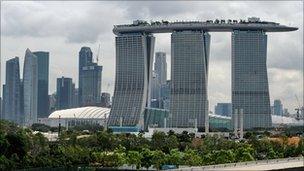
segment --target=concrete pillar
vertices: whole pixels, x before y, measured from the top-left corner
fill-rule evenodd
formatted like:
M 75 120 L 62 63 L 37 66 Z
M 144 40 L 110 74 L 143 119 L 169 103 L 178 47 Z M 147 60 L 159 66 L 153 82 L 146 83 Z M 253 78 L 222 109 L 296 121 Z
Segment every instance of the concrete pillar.
M 239 125 L 240 131 L 240 139 L 243 139 L 243 117 L 244 119 L 243 113 L 243 109 L 240 109 L 239 113 L 240 127 Z
M 209 133 L 209 116 L 208 111 L 205 115 L 205 132 L 206 134 Z
M 238 137 L 238 109 L 234 109 L 234 121 L 233 119 L 234 125 L 234 133 L 235 137 Z

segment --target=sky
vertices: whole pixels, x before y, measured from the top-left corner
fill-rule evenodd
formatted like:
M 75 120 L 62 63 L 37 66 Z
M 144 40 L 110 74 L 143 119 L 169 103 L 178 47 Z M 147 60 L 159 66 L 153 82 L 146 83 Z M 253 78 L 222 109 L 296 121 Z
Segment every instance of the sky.
M 12 1 L 1 1 L 1 84 L 5 83 L 5 61 L 16 56 L 20 58 L 20 69 L 22 74 L 24 58 L 26 47 L 33 51 L 50 51 L 49 84 L 49 94 L 54 93 L 56 89 L 56 78 L 63 76 L 72 78 L 78 87 L 78 54 L 81 46 L 90 46 L 95 57 L 100 43 L 101 47 L 99 57 L 99 64 L 103 65 L 102 84 L 102 91 L 113 93 L 115 78 L 115 36 L 112 32 L 113 25 L 130 23 L 134 20 L 140 19 L 149 21 L 166 20 L 170 21 L 193 20 L 238 19 L 246 19 L 253 16 L 258 17 L 265 21 L 274 21 L 284 25 L 298 27 L 299 31 L 275 33 L 267 33 L 268 37 L 267 58 L 268 74 L 271 105 L 274 99 L 281 99 L 284 106 L 292 113 L 299 104 L 303 104 L 303 1 L 218 1 L 214 2 L 204 1 L 128 1 L 85 1 L 70 1 L 66 2 L 54 1 Z M 208 90 L 209 110 L 213 111 L 215 103 L 222 102 L 231 102 L 231 33 L 211 33 L 211 39 Z M 155 34 L 156 39 L 155 52 L 162 51 L 167 52 L 168 72 L 168 78 L 170 78 L 170 62 L 171 55 L 170 34 Z M 300 99 L 297 103 L 295 95 Z

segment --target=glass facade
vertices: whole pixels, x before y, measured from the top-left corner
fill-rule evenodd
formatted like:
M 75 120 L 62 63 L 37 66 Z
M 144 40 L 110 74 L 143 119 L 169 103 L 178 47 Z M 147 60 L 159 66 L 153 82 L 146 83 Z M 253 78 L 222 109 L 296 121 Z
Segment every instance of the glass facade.
M 19 59 L 20 58 L 16 57 L 12 59 L 11 59 L 6 62 L 6 83 L 3 90 L 3 95 L 4 99 L 3 100 L 4 107 L 3 116 L 4 114 L 3 119 L 9 120 L 14 122 L 18 124 L 22 124 L 23 120 L 23 117 L 21 113 L 21 90 L 20 74 L 19 63 Z
M 57 85 L 56 104 L 56 108 L 57 110 L 62 109 L 68 109 L 73 107 L 73 96 L 74 98 L 73 89 L 74 88 L 73 85 L 72 78 L 67 78 L 63 77 L 61 78 L 57 78 Z
M 205 126 L 205 118 L 208 113 L 207 85 L 208 81 L 208 62 L 209 58 L 210 36 L 208 33 L 200 31 L 179 31 L 177 32 L 173 32 L 171 36 L 171 56 L 172 54 L 171 63 L 171 93 L 170 112 L 168 126 L 171 127 L 185 128 L 194 127 L 201 127 Z
M 38 63 L 36 55 L 34 55 L 28 48 L 26 51 L 24 63 L 23 74 L 23 94 L 24 118 L 24 124 L 28 126 L 32 124 L 37 122 L 37 110 L 38 90 Z
M 48 87 L 49 81 L 49 52 L 44 52 L 41 51 L 37 52 L 33 52 L 33 54 L 37 56 L 38 68 L 38 96 L 37 107 L 38 105 L 37 114 L 38 118 L 44 118 L 48 117 L 49 113 L 49 104 L 48 93 L 49 85 Z
M 243 109 L 244 112 L 243 117 L 243 121 L 244 129 L 259 128 L 266 128 L 271 126 L 271 116 L 269 94 L 267 71 L 266 63 L 267 49 L 267 35 L 262 31 L 245 31 L 235 30 L 232 34 L 232 105 L 232 113 L 236 109 Z M 232 120 L 234 121 L 234 117 Z
M 82 95 L 81 102 L 82 106 L 94 106 L 100 103 L 101 91 L 102 68 L 102 66 L 99 66 L 95 63 L 90 64 L 90 65 L 82 67 L 82 73 L 80 78 L 84 84 L 82 84 Z
M 145 107 L 149 106 L 149 102 L 150 96 L 149 94 L 151 87 L 150 83 L 152 75 L 152 68 L 154 49 L 155 38 L 149 34 L 135 33 L 133 34 L 124 34 L 116 36 L 116 70 L 115 87 L 112 106 L 109 118 L 108 125 L 111 126 L 138 126 L 143 128 L 143 119 L 144 111 Z

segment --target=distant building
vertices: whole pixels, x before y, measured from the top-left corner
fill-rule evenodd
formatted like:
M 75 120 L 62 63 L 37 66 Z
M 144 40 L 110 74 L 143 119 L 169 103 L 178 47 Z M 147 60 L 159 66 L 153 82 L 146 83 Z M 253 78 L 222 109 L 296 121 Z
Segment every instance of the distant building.
M 72 108 L 73 102 L 73 85 L 72 78 L 69 78 L 63 77 L 61 78 L 57 78 L 57 89 L 56 94 L 56 110 L 65 109 L 67 109 Z
M 283 116 L 289 116 L 290 114 L 287 108 L 284 108 L 283 112 Z
M 162 85 L 166 84 L 167 78 L 167 70 L 166 53 L 164 52 L 156 52 L 155 55 L 155 57 L 154 70 L 158 76 L 158 81 L 160 85 Z
M 155 99 L 159 102 L 159 101 L 161 98 L 161 84 L 159 82 L 159 77 L 158 79 L 159 75 L 154 71 L 152 73 L 152 77 L 151 84 L 152 82 L 151 89 L 150 103 L 152 103 L 153 99 Z M 159 104 L 154 108 L 160 108 L 160 105 Z M 154 105 L 155 107 L 155 104 Z
M 230 103 L 217 103 L 217 105 L 215 107 L 214 111 L 216 115 L 227 116 L 231 116 L 232 112 L 232 104 Z
M 38 51 L 32 53 L 37 56 L 38 66 L 38 96 L 37 107 L 38 105 L 37 114 L 38 118 L 44 118 L 48 117 L 49 113 L 49 103 L 48 99 L 49 83 L 49 52 Z
M 50 113 L 51 113 L 56 110 L 56 104 L 57 106 L 56 101 L 56 94 L 58 93 L 54 93 L 50 95 L 49 96 L 49 109 Z
M 93 63 L 93 54 L 90 48 L 88 47 L 82 47 L 79 53 L 79 78 L 78 99 L 79 106 L 92 106 L 96 105 L 100 103 L 101 84 L 102 72 L 102 66 L 100 66 L 96 63 Z
M 6 80 L 3 91 L 3 95 L 4 99 L 3 100 L 4 108 L 3 115 L 3 119 L 9 120 L 14 122 L 18 124 L 22 124 L 23 122 L 23 116 L 21 112 L 21 87 L 20 76 L 19 59 L 20 58 L 16 57 L 12 59 L 11 59 L 6 62 Z
M 79 101 L 78 102 L 79 98 L 79 89 L 77 88 L 75 88 L 75 84 L 73 82 L 73 105 L 72 103 L 73 108 L 74 108 L 78 107 Z
M 38 63 L 36 55 L 34 55 L 28 48 L 26 51 L 24 63 L 23 74 L 23 95 L 24 115 L 25 117 L 24 122 L 26 126 L 32 125 L 32 124 L 37 122 L 37 110 L 38 90 Z
M 275 100 L 274 101 L 274 106 L 273 104 L 274 110 L 274 115 L 284 116 L 283 115 L 283 111 L 284 113 L 283 108 L 283 106 L 281 102 L 281 100 L 277 99 Z
M 110 100 L 111 102 L 111 98 L 110 93 L 103 92 L 101 95 L 101 99 L 100 104 L 101 107 L 110 107 L 111 105 Z
M 82 92 L 81 97 L 81 102 L 82 106 L 96 106 L 99 102 L 100 104 L 101 88 L 102 70 L 102 66 L 99 66 L 95 63 L 90 64 L 90 65 L 82 67 L 82 74 L 80 78 L 81 79 L 83 83 L 81 89 Z

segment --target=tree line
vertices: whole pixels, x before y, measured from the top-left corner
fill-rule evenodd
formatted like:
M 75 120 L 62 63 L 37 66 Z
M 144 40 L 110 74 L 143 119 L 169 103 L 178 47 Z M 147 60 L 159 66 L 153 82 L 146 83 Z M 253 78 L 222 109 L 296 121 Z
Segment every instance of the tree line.
M 165 165 L 174 165 L 178 167 L 179 165 L 196 166 L 249 161 L 301 156 L 304 156 L 304 143 L 303 136 L 297 145 L 288 143 L 286 137 L 282 137 L 284 141 L 282 142 L 270 140 L 267 136 L 261 138 L 257 138 L 254 133 L 245 134 L 247 139 L 239 142 L 216 136 L 204 136 L 197 139 L 194 134 L 186 132 L 178 134 L 171 131 L 167 134 L 162 132 L 155 132 L 150 139 L 144 137 L 142 133 L 138 135 L 130 134 L 114 134 L 109 130 L 104 130 L 100 127 L 90 130 L 90 132 L 83 132 L 80 128 L 69 130 L 64 130 L 60 135 L 58 141 L 52 142 L 48 141 L 41 133 L 34 134 L 33 130 L 28 128 L 22 128 L 10 122 L 0 120 L 0 170 L 9 170 L 29 168 L 87 166 L 107 168 L 117 168 L 121 166 L 129 166 L 135 169 L 151 168 L 160 169 Z

